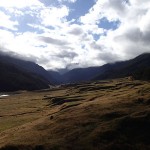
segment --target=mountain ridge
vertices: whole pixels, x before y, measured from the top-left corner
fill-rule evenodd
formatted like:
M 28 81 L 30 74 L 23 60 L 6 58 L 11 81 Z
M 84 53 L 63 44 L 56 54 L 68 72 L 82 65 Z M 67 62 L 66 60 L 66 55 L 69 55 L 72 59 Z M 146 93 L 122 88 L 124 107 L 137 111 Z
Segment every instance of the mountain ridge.
M 46 70 L 41 66 L 33 62 L 23 60 L 6 55 L 4 55 L 0 54 L 0 64 L 1 68 L 0 83 L 1 81 L 0 91 L 6 90 L 6 92 L 8 88 L 8 91 L 13 90 L 23 90 L 21 89 L 30 90 L 48 88 L 49 88 L 49 85 L 57 85 L 62 84 L 77 83 L 89 81 L 94 80 L 102 80 L 120 78 L 131 76 L 135 78 L 136 79 L 146 80 L 150 80 L 150 53 L 144 53 L 132 59 L 126 61 L 122 61 L 114 63 L 109 64 L 105 64 L 101 66 L 90 67 L 86 68 L 76 68 L 71 70 L 67 72 L 62 75 L 59 72 L 51 70 Z
M 136 79 L 147 79 L 149 80 L 150 60 L 150 53 L 144 53 L 132 59 L 124 61 L 120 61 L 118 62 L 105 64 L 101 66 L 90 67 L 86 68 L 76 68 L 67 72 L 68 73 L 63 74 L 64 80 L 65 83 L 84 82 L 84 81 L 97 80 L 101 80 L 115 78 L 119 78 L 128 76 L 132 76 Z

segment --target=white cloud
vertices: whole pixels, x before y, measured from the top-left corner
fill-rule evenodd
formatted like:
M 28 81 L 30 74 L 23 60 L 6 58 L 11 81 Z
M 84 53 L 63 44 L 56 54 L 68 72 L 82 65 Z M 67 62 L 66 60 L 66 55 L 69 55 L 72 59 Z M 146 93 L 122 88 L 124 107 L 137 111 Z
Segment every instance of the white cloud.
M 139 28 L 144 32 L 150 31 L 150 9 L 144 14 L 146 15 L 143 15 L 138 23 Z
M 40 20 L 41 18 L 41 23 L 45 26 L 54 26 L 52 27 L 62 26 L 60 25 L 66 21 L 66 15 L 67 17 L 69 13 L 69 9 L 65 6 L 63 6 L 59 8 L 55 7 L 46 8 L 41 10 L 39 17 Z
M 36 0 L 1 0 L 0 3 L 0 7 L 9 8 L 14 8 L 12 7 L 16 8 L 20 8 L 19 9 L 27 7 L 36 6 L 43 6 L 43 5 L 40 1 Z
M 84 67 L 98 65 L 123 59 L 128 59 L 144 52 L 150 52 L 150 12 L 150 0 L 130 0 L 128 4 L 125 0 L 97 0 L 94 6 L 90 9 L 88 13 L 80 17 L 78 21 L 68 21 L 67 18 L 69 15 L 71 9 L 65 5 L 53 6 L 51 5 L 47 6 L 37 0 L 3 0 L 0 2 L 0 6 L 9 11 L 6 13 L 1 10 L 0 15 L 1 20 L 0 25 L 0 46 L 27 57 L 33 60 L 47 68 L 62 68 L 66 66 L 75 67 Z M 110 21 L 121 21 L 116 30 L 107 30 L 99 27 L 99 23 L 103 17 Z M 75 2 L 75 0 L 61 0 L 61 2 Z M 16 26 L 21 28 L 20 30 L 16 28 Z M 12 30 L 16 30 L 15 32 L 10 31 Z M 11 21 L 16 20 L 18 21 Z
M 13 36 L 12 32 L 5 30 L 0 29 L 0 46 L 3 47 L 7 48 L 8 44 L 9 46 L 9 41 L 13 41 L 11 40 L 14 39 L 14 34 Z
M 144 52 L 150 52 L 150 43 L 148 42 L 150 39 L 150 1 L 148 0 L 143 0 L 145 1 L 139 0 L 140 1 L 134 0 L 129 0 L 129 2 L 125 1 L 115 0 L 106 0 L 104 1 L 98 0 L 96 4 L 90 10 L 86 15 L 81 17 L 80 20 L 84 25 L 89 25 L 89 26 L 98 24 L 101 20 L 100 19 L 104 17 L 108 20 L 111 21 L 115 21 L 119 19 L 120 23 L 119 27 L 115 30 L 108 30 L 106 36 L 101 36 L 99 40 L 98 40 L 96 45 L 92 45 L 98 47 L 96 46 L 97 44 L 106 52 L 103 54 L 107 54 L 106 48 L 111 53 L 119 57 L 117 58 L 113 57 L 114 61 L 118 59 L 128 59 L 136 56 Z M 106 58 L 106 62 L 109 62 L 109 59 Z
M 106 1 L 97 0 L 96 4 L 93 6 L 85 16 L 81 16 L 80 19 L 81 23 L 86 24 L 98 24 L 103 17 L 104 17 L 108 18 L 106 19 L 110 21 L 115 21 L 121 19 L 121 21 L 124 17 L 124 14 L 127 13 L 128 9 L 128 3 L 125 2 L 125 0 L 104 0 Z
M 2 27 L 13 30 L 17 30 L 16 25 L 17 27 L 18 23 L 19 22 L 10 20 L 11 17 L 0 11 L 0 17 L 2 21 L 0 23 L 0 27 Z

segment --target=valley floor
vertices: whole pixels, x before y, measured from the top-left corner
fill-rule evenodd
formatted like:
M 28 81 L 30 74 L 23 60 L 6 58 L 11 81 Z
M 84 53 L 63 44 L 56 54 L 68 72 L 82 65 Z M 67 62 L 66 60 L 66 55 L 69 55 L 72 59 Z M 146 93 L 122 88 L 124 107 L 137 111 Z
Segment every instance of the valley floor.
M 67 150 L 121 150 L 146 150 L 150 149 L 150 82 L 142 81 L 132 81 L 124 77 L 123 79 L 100 81 L 81 84 L 63 85 L 57 88 L 40 91 L 29 92 L 21 91 L 10 93 L 8 97 L 0 97 L 0 150 L 6 150 L 10 149 L 19 150 Z

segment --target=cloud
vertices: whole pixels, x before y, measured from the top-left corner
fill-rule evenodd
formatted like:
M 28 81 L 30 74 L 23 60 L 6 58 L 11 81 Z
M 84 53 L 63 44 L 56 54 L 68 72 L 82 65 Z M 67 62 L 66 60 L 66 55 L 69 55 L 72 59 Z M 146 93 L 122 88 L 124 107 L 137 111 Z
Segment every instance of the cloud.
M 74 52 L 69 51 L 71 52 L 64 50 L 60 50 L 59 52 L 51 54 L 47 57 L 45 56 L 43 57 L 42 55 L 38 61 L 38 63 L 45 65 L 45 68 L 49 69 L 50 68 L 54 69 L 63 68 L 67 68 L 65 67 L 69 64 L 71 64 L 72 60 L 77 57 L 78 57 L 78 54 Z
M 107 0 L 103 1 L 97 0 L 96 4 L 90 9 L 88 13 L 83 16 L 80 17 L 80 22 L 84 24 L 99 24 L 102 18 L 107 18 L 108 21 L 115 21 L 119 19 L 123 19 L 124 15 L 128 10 L 128 3 L 124 0 Z
M 69 4 L 77 2 L 74 0 L 60 0 L 54 1 L 40 0 L 0 0 L 0 16 L 1 20 L 0 25 L 0 47 L 6 51 L 13 52 L 17 55 L 32 60 L 49 69 L 64 68 L 67 66 L 71 68 L 78 67 L 85 67 L 98 65 L 102 65 L 105 63 L 128 59 L 132 58 L 144 52 L 150 52 L 150 1 L 148 0 L 104 0 L 106 1 L 98 0 L 92 5 L 90 9 L 85 12 L 88 12 L 81 17 L 80 10 L 76 10 L 74 6 L 78 4 Z M 73 8 L 78 14 L 79 18 L 73 19 L 77 17 L 70 15 Z M 113 23 L 117 24 L 115 28 L 103 28 L 109 24 L 113 26 Z M 104 17 L 106 20 L 104 23 Z
M 18 23 L 17 21 L 13 21 L 10 19 L 11 17 L 7 15 L 3 12 L 0 11 L 0 17 L 2 21 L 0 23 L 0 27 L 1 27 L 12 30 L 17 30 L 16 25 L 17 27 Z
M 41 24 L 45 26 L 51 26 L 55 28 L 60 26 L 64 23 L 66 22 L 66 17 L 68 16 L 69 12 L 69 8 L 67 8 L 67 7 L 63 5 L 64 6 L 58 7 L 60 8 L 55 7 L 51 7 L 45 8 L 41 10 L 39 16 L 39 20 L 41 20 Z
M 118 56 L 114 53 L 112 52 L 114 51 L 106 51 L 108 50 L 104 51 L 98 54 L 96 58 L 99 59 L 105 63 L 103 64 L 108 63 L 112 63 L 117 61 L 115 60 L 119 60 Z
M 32 6 L 36 7 L 39 6 L 43 6 L 43 4 L 37 0 L 31 0 L 33 1 L 29 0 L 20 0 L 22 1 L 18 0 L 1 0 L 0 3 L 0 7 L 7 8 L 17 8 L 21 9 L 27 7 L 34 7 Z
M 82 27 L 81 27 L 78 25 L 72 25 L 69 31 L 67 32 L 74 35 L 79 35 L 83 34 L 83 30 Z
M 43 42 L 55 45 L 62 46 L 70 44 L 68 42 L 64 40 L 56 39 L 49 37 L 41 37 L 43 36 L 39 37 L 39 40 L 43 41 Z
M 85 25 L 90 25 L 88 26 L 99 24 L 99 23 L 104 16 L 108 21 L 114 21 L 118 20 L 120 23 L 117 29 L 113 30 L 107 30 L 105 35 L 100 36 L 100 39 L 97 41 L 99 49 L 100 47 L 106 52 L 104 53 L 109 55 L 109 53 L 107 53 L 106 49 L 110 51 L 114 56 L 118 56 L 115 60 L 122 59 L 129 59 L 134 57 L 142 53 L 146 52 L 150 52 L 150 43 L 148 42 L 150 38 L 150 10 L 149 12 L 150 6 L 150 2 L 146 0 L 144 1 L 129 0 L 129 1 L 112 0 L 108 0 L 104 1 L 98 0 L 96 3 L 89 11 L 85 16 L 81 16 L 79 21 Z M 95 47 L 95 42 L 91 44 L 91 47 L 95 48 L 98 46 Z M 106 58 L 106 62 L 109 62 L 109 56 L 107 60 Z M 111 57 L 114 58 L 116 57 Z
M 24 56 L 20 54 L 5 48 L 1 46 L 0 47 L 0 56 L 8 56 L 19 59 L 27 61 L 29 61 L 37 63 L 37 58 L 33 55 L 26 55 Z
M 101 44 L 97 44 L 95 41 L 91 43 L 90 46 L 92 49 L 98 50 L 102 50 Z
M 64 50 L 63 49 L 62 53 L 56 55 L 57 57 L 62 58 L 67 58 L 72 59 L 78 56 L 78 54 L 74 52 L 71 52 Z

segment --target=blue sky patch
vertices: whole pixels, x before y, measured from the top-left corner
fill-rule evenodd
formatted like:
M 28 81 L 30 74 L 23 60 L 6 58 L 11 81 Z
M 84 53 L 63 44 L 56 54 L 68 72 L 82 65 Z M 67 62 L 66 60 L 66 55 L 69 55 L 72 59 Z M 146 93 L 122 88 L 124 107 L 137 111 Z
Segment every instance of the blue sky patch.
M 69 16 L 66 18 L 69 20 L 76 19 L 81 18 L 79 17 L 86 15 L 84 14 L 88 13 L 89 9 L 95 4 L 94 0 L 77 0 L 77 2 L 75 3 L 70 3 L 68 6 L 71 8 Z
M 120 21 L 108 21 L 107 18 L 105 18 L 105 17 L 101 19 L 99 25 L 97 25 L 101 28 L 108 30 L 116 30 L 118 27 L 120 23 Z

